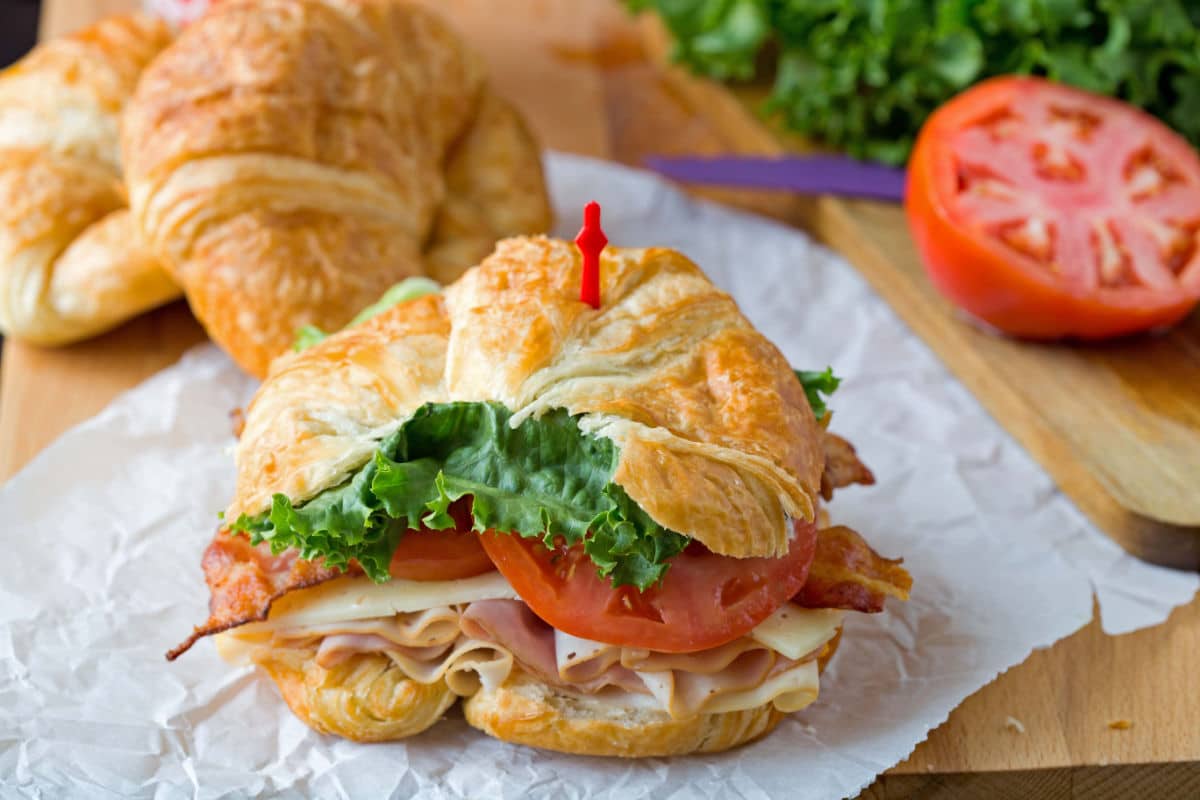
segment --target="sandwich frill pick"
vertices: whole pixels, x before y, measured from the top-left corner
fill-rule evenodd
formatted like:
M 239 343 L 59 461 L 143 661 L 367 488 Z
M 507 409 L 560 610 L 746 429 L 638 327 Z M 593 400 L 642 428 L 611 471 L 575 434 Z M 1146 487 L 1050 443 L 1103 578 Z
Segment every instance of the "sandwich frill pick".
M 880 612 L 887 597 L 906 599 L 912 581 L 898 561 L 877 555 L 851 528 L 829 525 L 823 505 L 841 486 L 874 482 L 848 442 L 828 432 L 826 400 L 838 383 L 830 371 L 797 372 L 694 263 L 675 250 L 606 248 L 596 206 L 575 245 L 546 237 L 511 238 L 450 286 L 408 283 L 338 334 L 309 333 L 303 347 L 278 359 L 248 408 L 236 450 L 237 492 L 201 562 L 211 594 L 210 616 L 169 658 L 211 633 L 226 660 L 261 666 L 296 715 L 318 731 L 361 741 L 397 740 L 427 730 L 460 698 L 467 723 L 502 740 L 571 753 L 632 757 L 719 751 L 756 739 L 817 699 L 820 674 L 838 646 L 845 614 Z

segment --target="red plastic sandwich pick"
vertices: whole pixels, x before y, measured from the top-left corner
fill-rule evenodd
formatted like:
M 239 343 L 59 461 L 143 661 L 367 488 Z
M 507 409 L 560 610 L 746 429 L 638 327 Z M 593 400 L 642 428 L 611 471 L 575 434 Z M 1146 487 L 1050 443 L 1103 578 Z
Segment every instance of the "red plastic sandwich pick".
M 580 294 L 580 300 L 595 309 L 600 308 L 599 257 L 608 241 L 600 225 L 601 207 L 597 202 L 593 201 L 585 205 L 583 226 L 575 240 L 583 259 Z

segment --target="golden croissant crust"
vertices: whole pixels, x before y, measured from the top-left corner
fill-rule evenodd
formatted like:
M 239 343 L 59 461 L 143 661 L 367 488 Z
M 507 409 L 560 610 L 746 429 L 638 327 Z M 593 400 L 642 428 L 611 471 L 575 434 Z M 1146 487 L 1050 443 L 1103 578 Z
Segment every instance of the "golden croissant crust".
M 492 689 L 484 688 L 462 701 L 464 716 L 469 724 L 496 738 L 513 743 L 574 754 L 631 758 L 676 756 L 696 752 L 720 752 L 752 742 L 771 732 L 787 715 L 770 702 L 750 709 L 702 714 L 687 718 L 675 718 L 661 710 L 635 709 L 592 698 L 566 695 L 517 671 L 505 684 Z M 822 673 L 840 644 L 841 629 L 823 648 L 817 660 Z
M 525 674 L 518 667 L 502 685 L 492 688 L 483 687 L 463 698 L 463 711 L 468 724 L 505 741 L 557 751 L 598 756 L 643 757 L 723 751 L 757 739 L 772 731 L 786 715 L 771 702 L 747 709 L 676 718 L 664 711 L 633 708 L 615 700 L 565 694 Z M 274 647 L 257 649 L 252 660 L 272 677 L 293 713 L 320 733 L 337 735 L 359 742 L 391 741 L 410 737 L 433 726 L 459 698 L 441 677 L 428 684 L 410 679 L 385 653 L 358 653 L 326 669 L 318 665 L 313 648 Z M 817 658 L 822 672 L 838 647 L 841 630 L 823 649 Z
M 395 307 L 308 350 L 279 360 L 249 407 L 237 452 L 237 493 L 226 518 L 264 512 L 277 492 L 298 503 L 346 480 L 415 409 L 427 402 L 496 401 L 514 411 L 513 422 L 559 407 L 579 416 L 582 430 L 612 439 L 622 451 L 614 479 L 659 525 L 696 538 L 717 553 L 739 557 L 782 555 L 788 547 L 787 516 L 811 519 L 823 469 L 822 432 L 786 359 L 686 257 L 670 249 L 606 249 L 601 257 L 602 307 L 596 311 L 578 300 L 581 261 L 573 244 L 541 237 L 502 240 L 494 253 L 443 292 Z
M 337 329 L 392 284 L 408 276 L 427 274 L 451 280 L 488 251 L 497 237 L 544 230 L 550 219 L 537 149 L 516 114 L 486 88 L 480 63 L 434 13 L 396 0 L 226 0 L 187 28 L 145 73 L 126 115 L 123 138 L 131 205 L 137 225 L 186 292 L 192 308 L 212 336 L 249 372 L 264 375 L 272 358 L 286 351 L 302 324 Z
M 426 684 L 411 680 L 384 654 L 357 654 L 328 669 L 317 664 L 311 651 L 287 648 L 263 651 L 257 663 L 273 678 L 289 707 L 301 720 L 320 733 L 337 735 L 359 742 L 391 741 L 415 735 L 438 722 L 457 698 L 442 679 Z
M 166 24 L 145 15 L 127 15 L 107 19 L 68 37 L 42 45 L 0 75 L 0 332 L 40 343 L 59 344 L 91 336 L 179 295 L 178 288 L 139 239 L 129 218 L 121 175 L 118 128 L 121 113 L 144 67 L 172 38 Z

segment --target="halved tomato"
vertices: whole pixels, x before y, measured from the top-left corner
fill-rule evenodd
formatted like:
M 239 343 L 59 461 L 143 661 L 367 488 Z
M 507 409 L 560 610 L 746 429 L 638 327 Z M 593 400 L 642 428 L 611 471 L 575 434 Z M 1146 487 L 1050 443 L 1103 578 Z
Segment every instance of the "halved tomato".
M 978 84 L 937 109 L 922 129 L 910 161 L 906 205 L 910 228 L 932 281 L 950 300 L 977 318 L 1009 334 L 1032 338 L 1103 338 L 1172 324 L 1187 314 L 1200 298 L 1200 159 L 1185 140 L 1156 119 L 1125 103 L 1037 78 L 1001 77 Z
M 452 505 L 449 512 L 457 523 L 455 529 L 435 530 L 424 528 L 408 531 L 402 536 L 389 565 L 389 573 L 394 578 L 418 581 L 439 581 L 460 579 L 479 575 L 494 569 L 494 565 L 479 541 L 479 535 L 472 530 L 469 501 L 463 500 Z
M 804 584 L 816 549 L 816 525 L 798 520 L 789 553 L 780 558 L 734 558 L 717 555 L 695 542 L 673 559 L 661 583 L 642 593 L 630 585 L 614 589 L 597 571 L 581 546 L 546 548 L 539 539 L 489 531 L 479 537 L 495 565 L 535 614 L 557 630 L 594 641 L 666 652 L 690 652 L 718 646 L 745 634 L 795 595 Z

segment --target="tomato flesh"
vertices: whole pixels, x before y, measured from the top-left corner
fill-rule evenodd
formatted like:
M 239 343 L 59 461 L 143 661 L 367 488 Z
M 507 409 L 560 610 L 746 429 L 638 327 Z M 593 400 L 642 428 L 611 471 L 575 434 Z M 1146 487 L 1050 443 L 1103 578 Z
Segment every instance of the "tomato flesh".
M 416 581 L 444 581 L 472 577 L 495 569 L 478 536 L 471 528 L 470 505 L 466 502 L 459 502 L 452 506 L 449 512 L 456 522 L 456 529 L 434 530 L 424 528 L 408 531 L 402 536 L 389 565 L 389 574 L 394 578 Z
M 1200 159 L 1187 142 L 1153 117 L 1121 102 L 1039 79 L 1006 77 L 986 81 L 956 97 L 933 114 L 922 129 L 910 161 L 906 203 L 909 225 L 931 280 L 944 295 L 973 316 L 1007 333 L 1030 338 L 1103 338 L 1172 324 L 1187 314 L 1200 298 Z
M 816 524 L 796 521 L 789 553 L 780 558 L 735 558 L 717 555 L 695 542 L 673 559 L 662 581 L 643 593 L 630 585 L 613 589 L 608 580 L 600 577 L 581 545 L 547 548 L 539 539 L 489 531 L 479 538 L 497 568 L 536 615 L 556 629 L 578 637 L 610 644 L 666 652 L 691 652 L 715 647 L 744 635 L 795 595 L 805 582 L 815 552 Z

